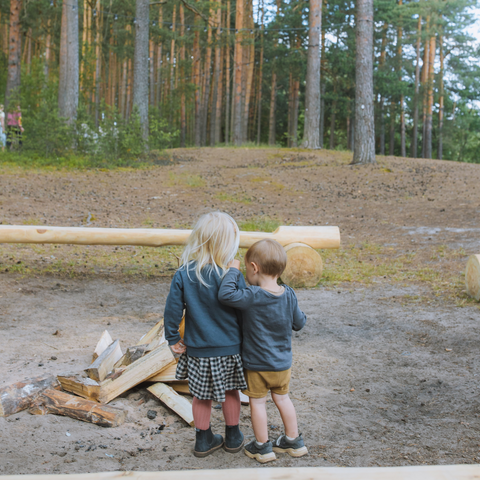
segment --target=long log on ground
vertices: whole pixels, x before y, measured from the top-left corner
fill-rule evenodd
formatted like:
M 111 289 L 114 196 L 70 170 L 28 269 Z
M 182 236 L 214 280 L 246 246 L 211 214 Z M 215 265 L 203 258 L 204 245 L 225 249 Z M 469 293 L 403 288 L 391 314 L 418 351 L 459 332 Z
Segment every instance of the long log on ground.
M 272 468 L 239 468 L 208 470 L 194 470 L 195 480 L 222 480 L 226 478 L 230 480 L 281 480 L 417 480 L 471 480 L 478 479 L 480 475 L 480 465 L 474 464 L 467 465 L 443 465 L 379 467 L 306 467 Z M 2 475 L 2 480 L 61 480 L 192 480 L 192 470 L 186 469 L 180 471 L 157 471 L 153 472 L 127 471 L 115 471 L 96 473 L 67 474 L 51 475 Z
M 100 389 L 98 399 L 99 403 L 107 403 L 131 388 L 136 385 L 144 381 L 150 377 L 161 371 L 169 365 L 176 361 L 167 344 L 163 344 L 151 352 L 142 357 L 127 367 L 119 377 L 114 380 L 106 380 L 100 384 Z
M 48 389 L 38 396 L 34 404 L 29 411 L 31 414 L 40 415 L 51 414 L 67 416 L 78 420 L 95 424 L 104 427 L 115 427 L 124 423 L 126 416 L 126 411 L 111 406 L 99 404 L 95 402 L 83 399 L 79 397 L 55 390 Z
M 303 243 L 294 243 L 284 247 L 287 254 L 287 264 L 285 270 L 281 275 L 282 281 L 293 288 L 306 287 L 313 287 L 317 285 L 322 275 L 323 269 L 323 263 L 320 255 L 311 247 Z
M 194 426 L 194 423 L 191 403 L 184 397 L 175 392 L 172 388 L 165 384 L 161 383 L 158 383 L 151 386 L 147 389 L 161 401 L 176 413 L 191 426 Z
M 60 384 L 55 376 L 49 376 L 48 378 L 40 377 L 26 380 L 9 385 L 0 389 L 0 417 L 6 417 L 31 407 L 37 396 L 47 389 L 60 389 Z
M 85 370 L 90 378 L 98 382 L 103 381 L 110 371 L 112 371 L 115 364 L 117 362 L 122 358 L 122 353 L 119 340 L 114 341 L 108 348 L 104 350 L 98 358 L 87 368 Z
M 465 275 L 467 293 L 478 301 L 480 301 L 480 255 L 471 255 L 468 260 Z
M 125 245 L 158 247 L 168 245 L 185 245 L 192 230 L 156 229 L 126 229 L 104 228 L 70 227 L 28 226 L 10 226 L 0 225 L 0 243 L 68 244 L 95 245 Z M 340 234 L 338 226 L 280 226 L 273 233 L 257 232 L 240 232 L 240 247 L 248 248 L 256 242 L 265 238 L 270 238 L 276 240 L 283 246 L 300 241 L 305 244 L 315 249 L 332 248 L 340 248 Z

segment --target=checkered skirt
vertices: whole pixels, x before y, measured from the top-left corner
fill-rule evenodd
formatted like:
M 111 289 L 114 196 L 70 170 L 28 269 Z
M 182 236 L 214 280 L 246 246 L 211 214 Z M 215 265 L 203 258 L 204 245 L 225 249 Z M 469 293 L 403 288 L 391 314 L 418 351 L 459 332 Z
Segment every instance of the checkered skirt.
M 188 380 L 190 390 L 193 395 L 200 400 L 214 400 L 218 402 L 225 402 L 225 391 L 230 390 L 244 390 L 248 388 L 244 377 L 242 360 L 240 354 L 220 357 L 208 357 L 204 358 L 192 357 L 184 353 L 179 359 L 176 371 L 176 380 Z

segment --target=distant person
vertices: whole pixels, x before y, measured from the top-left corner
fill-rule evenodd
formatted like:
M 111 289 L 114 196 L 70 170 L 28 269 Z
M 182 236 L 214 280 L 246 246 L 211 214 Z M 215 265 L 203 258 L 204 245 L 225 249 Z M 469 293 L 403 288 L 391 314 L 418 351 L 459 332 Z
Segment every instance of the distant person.
M 19 105 L 17 105 L 16 110 L 7 114 L 7 145 L 11 150 L 12 146 L 22 147 L 22 134 L 24 131 L 22 124 L 22 120 L 21 109 Z
M 5 150 L 6 142 L 6 136 L 5 119 L 4 106 L 0 104 L 0 145 L 3 152 Z
M 188 381 L 193 398 L 192 410 L 196 431 L 194 453 L 195 457 L 205 457 L 223 446 L 226 452 L 235 453 L 241 451 L 244 441 L 244 436 L 239 428 L 241 405 L 239 391 L 247 387 L 244 376 L 242 361 L 240 356 L 242 339 L 238 313 L 232 308 L 221 304 L 218 299 L 218 292 L 229 262 L 235 258 L 239 244 L 239 230 L 237 224 L 227 213 L 214 212 L 203 215 L 197 222 L 189 238 L 182 257 L 182 265 L 176 272 L 172 281 L 164 312 L 165 336 L 175 353 L 182 354 L 177 364 L 176 379 Z M 225 422 L 225 441 L 222 435 L 213 433 L 210 426 L 212 401 L 221 402 Z M 185 311 L 184 340 L 180 338 L 179 327 Z M 244 282 L 240 287 L 246 287 Z
M 295 408 L 288 394 L 291 374 L 292 356 L 291 344 L 292 330 L 297 331 L 303 328 L 306 322 L 306 315 L 300 310 L 295 292 L 288 286 L 278 285 L 277 281 L 286 266 L 287 257 L 284 249 L 276 240 L 264 239 L 251 246 L 245 255 L 246 277 L 250 287 L 244 288 L 244 277 L 239 270 L 240 263 L 237 259 L 230 263 L 228 272 L 223 279 L 218 298 L 221 303 L 241 311 L 243 336 L 242 351 L 242 360 L 245 368 L 244 372 L 248 388 L 242 392 L 250 398 L 251 419 L 255 438 L 245 446 L 245 454 L 261 463 L 277 460 L 275 453 L 287 453 L 295 458 L 308 454 L 302 435 L 298 430 Z M 269 391 L 283 421 L 285 434 L 279 436 L 273 443 L 269 440 L 266 407 L 267 395 Z

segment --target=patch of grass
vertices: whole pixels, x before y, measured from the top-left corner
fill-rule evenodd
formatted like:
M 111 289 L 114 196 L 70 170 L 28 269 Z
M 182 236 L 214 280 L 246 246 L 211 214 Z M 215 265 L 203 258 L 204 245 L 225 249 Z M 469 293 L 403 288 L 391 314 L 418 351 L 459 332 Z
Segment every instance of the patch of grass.
M 215 197 L 221 201 L 225 201 L 232 202 L 236 203 L 249 204 L 253 201 L 252 200 L 251 198 L 245 195 L 233 194 L 233 195 L 225 193 L 226 192 L 221 192 L 215 195 Z
M 169 172 L 169 177 L 168 186 L 177 186 L 200 187 L 204 187 L 206 184 L 205 180 L 199 175 L 191 174 L 187 173 L 176 174 L 172 172 Z
M 278 228 L 281 224 L 279 220 L 267 217 L 252 217 L 251 219 L 243 221 L 238 222 L 240 230 L 247 231 L 253 231 L 272 232 Z

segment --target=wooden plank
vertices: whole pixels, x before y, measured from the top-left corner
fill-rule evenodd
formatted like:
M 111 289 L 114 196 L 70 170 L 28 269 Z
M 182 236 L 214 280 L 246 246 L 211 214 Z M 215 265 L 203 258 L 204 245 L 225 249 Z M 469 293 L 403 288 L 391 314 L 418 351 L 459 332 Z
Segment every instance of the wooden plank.
M 107 330 L 105 330 L 102 334 L 98 342 L 94 351 L 93 356 L 92 362 L 94 362 L 98 357 L 102 353 L 113 343 L 113 340 Z
M 122 357 L 122 353 L 119 340 L 116 340 L 85 370 L 90 378 L 98 382 L 103 381 L 106 377 L 113 369 L 116 362 Z
M 98 401 L 102 403 L 107 403 L 134 386 L 144 381 L 162 370 L 169 365 L 176 361 L 167 344 L 164 343 L 156 349 L 142 357 L 138 360 L 127 367 L 119 377 L 114 380 L 106 380 L 101 383 Z
M 0 417 L 5 417 L 29 408 L 35 400 L 37 396 L 47 389 L 60 389 L 60 384 L 55 376 L 50 376 L 48 377 L 40 377 L 29 379 L 9 385 L 0 389 Z
M 64 227 L 14 225 L 0 225 L 0 243 L 70 244 L 91 245 L 127 245 L 150 246 L 156 247 L 166 245 L 186 245 L 192 230 L 156 229 L 128 229 L 106 228 Z M 240 248 L 248 248 L 258 241 L 267 238 L 276 240 L 283 246 L 300 241 L 315 249 L 334 248 L 340 248 L 340 234 L 338 226 L 280 226 L 273 233 L 259 232 L 240 232 Z
M 267 468 L 252 467 L 248 468 L 214 469 L 200 469 L 194 470 L 195 480 L 222 480 L 226 478 L 230 480 L 272 480 L 409 480 L 471 480 L 478 479 L 480 475 L 480 465 L 476 464 L 469 465 L 413 466 L 378 467 L 293 467 L 283 468 L 279 467 Z M 192 480 L 192 470 L 186 468 L 178 471 L 157 471 L 151 472 L 129 471 L 113 471 L 97 473 L 63 474 L 53 475 L 34 475 L 30 474 L 16 475 L 2 475 L 2 480 L 61 480 Z
M 107 405 L 102 405 L 64 392 L 48 389 L 38 396 L 34 404 L 29 411 L 33 414 L 51 414 L 67 416 L 81 421 L 95 424 L 104 427 L 115 427 L 124 423 L 126 416 L 126 411 Z
M 171 387 L 163 383 L 158 383 L 151 386 L 147 389 L 163 403 L 171 409 L 187 422 L 190 426 L 194 426 L 194 423 L 191 403 L 184 397 L 175 392 Z
M 100 392 L 100 387 L 99 383 L 91 379 L 83 372 L 80 373 L 76 372 L 68 372 L 57 376 L 63 390 L 73 393 L 89 400 L 98 401 L 98 397 Z
M 177 369 L 177 363 L 170 365 L 159 373 L 158 373 L 152 377 L 148 378 L 148 382 L 178 382 L 175 377 L 176 367 Z

